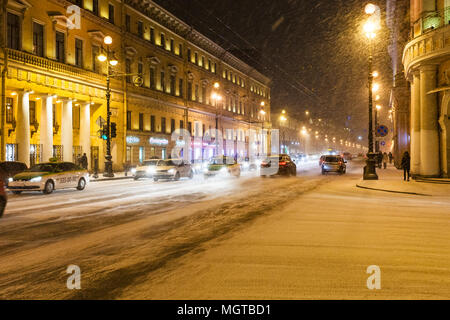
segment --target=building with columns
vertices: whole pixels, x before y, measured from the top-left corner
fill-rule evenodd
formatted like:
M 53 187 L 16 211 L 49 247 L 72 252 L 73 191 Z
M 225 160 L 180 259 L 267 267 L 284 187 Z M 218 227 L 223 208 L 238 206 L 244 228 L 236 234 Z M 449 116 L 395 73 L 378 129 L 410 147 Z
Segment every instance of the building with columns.
M 22 161 L 29 165 L 49 160 L 52 156 L 65 161 L 75 161 L 84 153 L 88 155 L 90 169 L 97 160 L 102 171 L 107 145 L 100 135 L 106 116 L 106 62 L 101 62 L 96 58 L 107 49 L 103 38 L 108 35 L 113 39 L 110 49 L 118 64 L 112 67 L 111 92 L 111 122 L 116 123 L 117 137 L 112 139 L 111 150 L 115 170 L 122 170 L 125 164 L 135 165 L 150 157 L 168 158 L 176 144 L 170 137 L 176 129 L 187 129 L 191 135 L 192 159 L 207 159 L 215 154 L 216 125 L 223 144 L 221 152 L 230 156 L 247 156 L 250 150 L 251 131 L 261 132 L 261 128 L 270 129 L 270 80 L 260 73 L 150 0 L 73 0 L 5 0 L 1 13 L 3 22 L 0 59 L 2 70 L 2 132 L 1 159 Z M 210 130 L 212 138 L 205 141 L 202 137 Z M 256 135 L 256 141 L 265 139 L 262 135 Z
M 416 176 L 433 177 L 449 177 L 450 157 L 450 0 L 411 0 L 410 13 L 411 24 L 410 39 L 403 52 L 403 62 L 406 77 L 411 86 L 411 164 L 412 174 Z
M 401 161 L 405 151 L 410 151 L 410 142 L 411 138 L 410 131 L 410 121 L 411 117 L 410 110 L 410 85 L 406 79 L 403 64 L 402 65 L 403 50 L 406 44 L 409 40 L 410 29 L 409 14 L 410 9 L 409 0 L 395 1 L 397 0 L 388 0 L 386 9 L 387 13 L 387 24 L 390 31 L 390 43 L 388 48 L 392 64 L 392 74 L 393 78 L 390 100 L 390 110 L 392 111 L 393 133 L 392 138 L 393 144 L 390 150 L 394 157 L 394 163 L 397 168 L 401 168 Z

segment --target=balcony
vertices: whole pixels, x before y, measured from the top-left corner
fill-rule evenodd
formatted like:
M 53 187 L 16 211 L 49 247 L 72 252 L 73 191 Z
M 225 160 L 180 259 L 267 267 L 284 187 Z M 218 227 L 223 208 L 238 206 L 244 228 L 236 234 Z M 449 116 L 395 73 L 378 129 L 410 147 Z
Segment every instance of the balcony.
M 450 25 L 448 22 L 444 24 L 441 20 L 442 24 L 435 24 L 436 27 L 425 29 L 423 33 L 410 41 L 405 47 L 403 55 L 403 63 L 406 72 L 406 76 L 410 77 L 413 69 L 419 65 L 431 63 L 438 64 L 450 58 Z
M 437 11 L 428 12 L 424 13 L 423 17 L 416 21 L 413 26 L 412 33 L 412 37 L 415 38 L 427 33 L 441 28 L 446 26 L 450 24 L 450 7 L 445 7 L 444 9 Z
M 61 75 L 70 76 L 77 78 L 83 78 L 91 80 L 105 81 L 105 77 L 103 75 L 87 70 L 66 64 L 51 60 L 47 58 L 41 57 L 21 51 L 11 49 L 7 49 L 8 58 L 10 61 L 17 62 L 36 68 L 36 67 L 42 70 L 47 72 L 51 72 L 60 73 Z

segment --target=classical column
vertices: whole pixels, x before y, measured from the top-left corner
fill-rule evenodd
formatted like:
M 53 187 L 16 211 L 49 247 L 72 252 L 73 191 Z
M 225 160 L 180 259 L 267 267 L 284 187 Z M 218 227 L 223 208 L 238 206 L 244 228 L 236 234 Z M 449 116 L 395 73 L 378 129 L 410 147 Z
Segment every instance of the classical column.
M 31 135 L 30 130 L 29 107 L 29 98 L 30 92 L 26 91 L 19 92 L 18 100 L 16 132 L 16 141 L 18 145 L 18 161 L 25 163 L 28 167 L 30 164 L 30 141 Z
M 437 79 L 436 78 L 437 66 L 433 65 L 428 65 L 420 68 L 421 83 L 420 88 L 421 101 L 420 124 L 421 129 L 420 134 L 420 176 L 440 176 L 440 171 L 439 146 L 438 114 L 437 93 L 429 94 L 430 91 L 436 88 Z
M 63 147 L 63 161 L 73 162 L 73 128 L 72 115 L 73 101 L 70 99 L 63 101 L 62 111 L 61 130 L 61 144 Z
M 45 162 L 49 161 L 49 159 L 53 157 L 53 95 L 47 95 L 42 97 L 40 132 L 40 142 L 42 146 L 42 161 Z
M 420 146 L 421 142 L 420 131 L 421 120 L 420 113 L 420 105 L 421 101 L 420 96 L 420 88 L 421 90 L 420 81 L 420 72 L 414 72 L 413 76 L 413 80 L 411 84 L 411 173 L 414 175 L 420 175 Z
M 90 103 L 85 103 L 87 104 L 82 104 L 81 108 L 80 117 L 80 143 L 82 147 L 82 152 L 87 154 L 86 155 L 88 160 L 88 164 L 91 168 L 92 164 L 90 162 L 91 140 L 90 142 Z

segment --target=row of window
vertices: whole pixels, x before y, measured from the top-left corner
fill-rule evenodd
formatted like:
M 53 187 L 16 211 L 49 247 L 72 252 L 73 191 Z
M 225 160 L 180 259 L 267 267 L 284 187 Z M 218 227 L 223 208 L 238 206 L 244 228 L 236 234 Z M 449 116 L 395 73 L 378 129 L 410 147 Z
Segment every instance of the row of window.
M 148 131 L 155 133 L 157 132 L 162 133 L 167 133 L 167 120 L 165 117 L 161 117 L 159 130 L 157 130 L 156 123 L 156 118 L 154 115 L 150 115 L 150 127 Z M 127 130 L 133 130 L 132 125 L 132 111 L 127 111 Z M 138 131 L 144 131 L 144 114 L 139 112 L 139 124 Z M 176 119 L 170 119 L 170 133 L 173 133 L 176 129 Z M 192 133 L 192 122 L 188 122 L 187 130 Z M 185 129 L 183 120 L 180 120 L 178 128 Z M 203 129 L 204 131 L 204 124 Z
M 160 125 L 159 130 L 157 130 L 156 123 L 156 118 L 154 115 L 150 115 L 150 130 L 147 130 L 148 132 L 157 133 L 167 134 L 167 118 L 163 117 L 160 118 Z M 245 135 L 243 130 L 226 129 L 224 137 L 231 141 L 236 136 L 239 141 L 245 141 Z M 170 119 L 170 133 L 172 133 L 177 129 L 185 129 L 184 124 L 184 120 L 179 120 L 179 125 L 177 128 L 175 119 Z M 206 133 L 206 124 L 201 124 L 201 132 L 200 129 L 200 123 L 195 123 L 195 132 L 197 136 L 201 136 L 201 133 Z M 137 130 L 143 132 L 144 131 L 144 121 L 145 113 L 139 113 L 139 126 Z M 132 130 L 132 111 L 127 111 L 127 130 Z M 187 131 L 192 135 L 194 134 L 192 124 L 192 122 L 188 122 Z M 211 130 L 213 126 L 209 125 L 208 129 Z
M 245 81 L 239 76 L 230 71 L 226 70 L 223 70 L 222 75 L 223 78 L 243 88 L 245 88 Z

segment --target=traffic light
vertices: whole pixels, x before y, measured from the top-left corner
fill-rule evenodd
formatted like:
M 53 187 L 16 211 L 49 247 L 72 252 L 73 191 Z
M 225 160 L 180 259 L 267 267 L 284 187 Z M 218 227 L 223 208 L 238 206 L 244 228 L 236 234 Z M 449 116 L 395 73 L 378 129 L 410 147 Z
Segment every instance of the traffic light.
M 101 137 L 103 140 L 107 140 L 108 138 L 108 129 L 106 125 L 105 124 L 102 128 L 102 132 Z
M 116 138 L 117 136 L 116 128 L 116 124 L 115 122 L 111 122 L 110 124 L 111 128 L 110 127 L 111 138 Z

